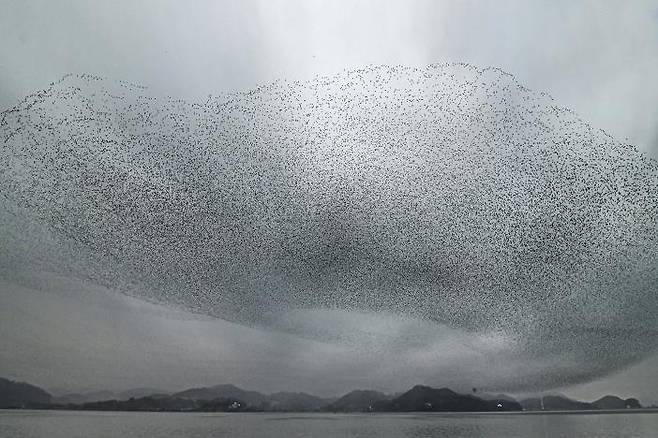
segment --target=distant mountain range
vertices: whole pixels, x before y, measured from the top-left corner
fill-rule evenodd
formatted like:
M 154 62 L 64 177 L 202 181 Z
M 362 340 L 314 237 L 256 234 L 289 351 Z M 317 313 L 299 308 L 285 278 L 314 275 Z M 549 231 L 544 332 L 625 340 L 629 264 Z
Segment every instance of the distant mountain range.
M 570 399 L 560 395 L 546 395 L 548 396 L 525 399 L 520 401 L 524 410 L 528 411 L 551 410 L 549 411 L 576 410 L 607 410 L 630 409 L 640 409 L 642 407 L 638 400 L 634 398 L 623 399 L 612 395 L 608 395 L 590 403 Z
M 119 392 L 108 391 L 106 390 L 98 391 L 67 393 L 52 397 L 52 403 L 57 404 L 78 404 L 109 400 L 127 400 L 131 398 L 139 398 L 156 395 L 169 395 L 168 391 L 151 388 L 137 388 Z
M 466 395 L 457 393 L 447 388 L 438 389 L 426 386 L 416 385 L 412 389 L 393 399 L 376 402 L 372 409 L 376 411 L 409 412 L 422 411 L 436 411 L 443 412 L 450 411 L 469 412 L 492 411 L 519 411 L 523 409 L 518 402 L 507 399 L 499 399 L 487 400 L 471 395 Z
M 385 402 L 391 399 L 392 397 L 380 392 L 369 390 L 356 390 L 346 394 L 333 402 L 325 406 L 325 410 L 337 412 L 364 412 L 373 411 L 378 404 L 380 405 Z
M 591 403 L 595 409 L 623 409 L 627 408 L 638 409 L 642 407 L 638 400 L 635 398 L 622 399 L 616 396 L 607 395 Z
M 325 406 L 331 403 L 333 399 L 320 398 L 306 393 L 280 392 L 268 395 L 253 391 L 244 390 L 233 385 L 226 384 L 209 387 L 193 388 L 172 394 L 172 397 L 190 400 L 205 401 L 210 401 L 218 399 L 230 399 L 239 401 L 253 410 L 266 411 L 319 411 Z
M 139 388 L 118 393 L 107 391 L 67 394 L 54 397 L 46 391 L 34 385 L 0 378 L 0 408 L 66 409 L 112 411 L 182 411 L 215 412 L 245 411 L 258 412 L 415 412 L 419 411 L 442 412 L 537 411 L 642 409 L 639 401 L 634 398 L 623 399 L 610 394 L 590 403 L 570 399 L 561 395 L 549 395 L 516 401 L 513 397 L 503 394 L 461 394 L 446 388 L 437 389 L 428 386 L 418 385 L 401 394 L 390 395 L 370 390 L 354 390 L 338 398 L 322 398 L 307 393 L 283 392 L 268 394 L 247 390 L 228 384 L 188 389 L 180 392 L 170 393 L 150 388 Z

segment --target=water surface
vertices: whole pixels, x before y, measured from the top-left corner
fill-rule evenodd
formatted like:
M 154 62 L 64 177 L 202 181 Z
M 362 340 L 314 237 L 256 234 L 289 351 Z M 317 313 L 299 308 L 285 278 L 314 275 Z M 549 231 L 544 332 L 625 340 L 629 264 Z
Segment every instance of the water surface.
M 383 437 L 445 437 L 456 438 L 471 437 L 504 438 L 561 437 L 598 438 L 655 437 L 658 430 L 658 415 L 654 413 L 574 414 L 531 415 L 525 414 L 473 414 L 451 413 L 395 414 L 336 414 L 182 413 L 36 411 L 18 411 L 0 410 L 0 438 L 101 438 L 118 437 L 133 438 L 142 437 L 157 438 L 256 437 L 279 438 L 310 437 L 356 437 L 360 438 Z

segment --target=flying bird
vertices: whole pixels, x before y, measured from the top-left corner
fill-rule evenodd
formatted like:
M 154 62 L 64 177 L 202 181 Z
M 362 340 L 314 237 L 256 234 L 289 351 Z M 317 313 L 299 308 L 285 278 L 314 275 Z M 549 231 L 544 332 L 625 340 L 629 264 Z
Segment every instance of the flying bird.
M 428 339 L 341 326 L 316 325 L 306 316 L 335 311 L 397 316 L 472 334 L 497 333 L 510 345 L 508 358 L 522 357 L 541 365 L 566 357 L 564 366 L 532 368 L 518 385 L 564 384 L 607 373 L 644 357 L 657 346 L 658 302 L 658 163 L 594 127 L 544 93 L 531 91 L 503 70 L 453 63 L 414 68 L 399 66 L 370 66 L 304 81 L 277 81 L 249 90 L 193 101 L 152 96 L 144 86 L 87 75 L 68 75 L 0 115 L 0 275 L 18 282 L 30 282 L 34 272 L 47 272 L 100 285 L 117 292 L 254 327 L 280 330 L 323 341 L 388 348 L 394 343 L 423 343 Z

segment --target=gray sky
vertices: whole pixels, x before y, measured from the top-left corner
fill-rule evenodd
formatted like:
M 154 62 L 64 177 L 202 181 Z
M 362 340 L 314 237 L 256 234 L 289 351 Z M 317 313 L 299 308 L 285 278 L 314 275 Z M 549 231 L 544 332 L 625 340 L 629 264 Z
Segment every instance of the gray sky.
M 658 23 L 658 2 L 524 2 L 424 2 L 321 2 L 317 1 L 209 2 L 143 2 L 3 1 L 0 19 L 0 108 L 8 108 L 67 73 L 88 73 L 144 84 L 154 93 L 196 99 L 226 91 L 248 89 L 279 78 L 305 79 L 371 64 L 422 66 L 430 63 L 451 61 L 503 68 L 531 89 L 550 93 L 559 105 L 569 107 L 596 126 L 654 156 L 658 155 Z M 442 331 L 432 351 L 420 352 L 406 363 L 400 363 L 373 374 L 372 368 L 391 357 L 277 333 L 257 330 L 215 319 L 197 317 L 61 278 L 39 278 L 33 287 L 19 286 L 4 278 L 0 284 L 0 374 L 44 385 L 74 388 L 126 388 L 134 386 L 153 386 L 167 389 L 226 382 L 267 391 L 294 389 L 331 394 L 357 386 L 396 391 L 421 381 L 438 385 L 452 381 L 450 374 L 437 379 L 432 355 L 440 351 L 459 351 L 459 362 L 468 355 L 450 343 L 497 343 L 497 339 L 449 339 L 465 335 Z M 655 401 L 658 388 L 648 382 L 658 380 L 658 358 L 652 357 L 611 377 L 566 390 L 587 399 L 609 391 Z M 396 325 L 383 317 L 370 321 L 385 328 Z M 398 383 L 389 387 L 393 375 Z M 361 324 L 348 318 L 346 324 Z
M 306 391 L 332 397 L 356 388 L 370 388 L 386 391 L 403 391 L 421 381 L 438 386 L 451 384 L 452 375 L 435 375 L 435 360 L 445 361 L 445 354 L 430 351 L 426 360 L 416 357 L 412 367 L 406 357 L 391 361 L 390 356 L 373 352 L 355 352 L 348 347 L 306 340 L 295 336 L 259 330 L 151 304 L 92 286 L 79 284 L 65 279 L 49 277 L 47 290 L 21 287 L 6 281 L 0 282 L 0 321 L 0 375 L 34 383 L 55 391 L 78 391 L 108 389 L 122 390 L 137 387 L 150 387 L 173 391 L 191 387 L 230 382 L 248 389 L 274 392 L 283 390 Z M 558 389 L 563 393 L 586 400 L 593 400 L 604 394 L 613 393 L 623 397 L 638 397 L 646 403 L 657 402 L 655 383 L 658 371 L 658 358 L 654 356 L 617 373 L 590 383 Z M 470 372 L 461 367 L 453 372 Z M 386 367 L 381 366 L 382 359 L 388 361 Z
M 499 67 L 517 76 L 527 87 L 551 93 L 562 105 L 572 108 L 593 123 L 649 152 L 657 150 L 658 88 L 654 79 L 658 72 L 658 7 L 655 1 L 618 2 L 614 1 L 461 1 L 445 2 L 423 1 L 356 1 L 352 2 L 306 1 L 264 1 L 260 2 L 198 1 L 193 8 L 186 2 L 158 1 L 75 2 L 4 1 L 0 26 L 0 107 L 7 107 L 67 73 L 89 73 L 141 83 L 168 94 L 190 97 L 248 88 L 279 78 L 309 78 L 318 73 L 332 73 L 373 63 L 415 65 L 452 61 Z

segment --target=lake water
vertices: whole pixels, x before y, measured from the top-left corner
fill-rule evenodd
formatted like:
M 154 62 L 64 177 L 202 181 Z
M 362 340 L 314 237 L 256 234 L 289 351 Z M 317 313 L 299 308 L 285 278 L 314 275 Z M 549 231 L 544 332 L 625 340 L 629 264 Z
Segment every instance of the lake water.
M 357 437 L 361 438 L 388 437 L 451 437 L 558 438 L 570 437 L 591 438 L 657 437 L 658 433 L 658 413 L 572 414 L 452 414 L 268 414 L 246 413 L 218 414 L 176 413 L 137 413 L 50 411 L 18 411 L 0 410 L 0 438 L 106 438 L 110 437 L 147 438 L 265 437 L 271 438 L 318 437 Z

